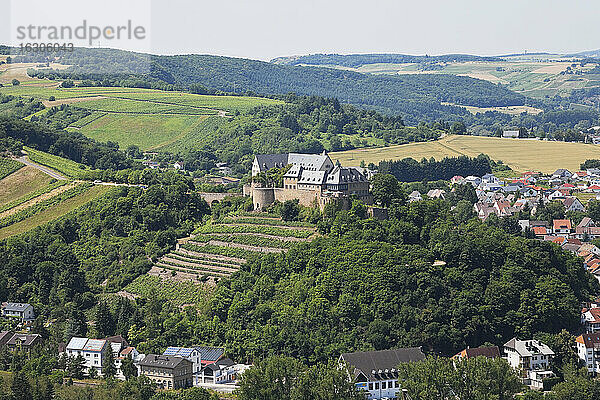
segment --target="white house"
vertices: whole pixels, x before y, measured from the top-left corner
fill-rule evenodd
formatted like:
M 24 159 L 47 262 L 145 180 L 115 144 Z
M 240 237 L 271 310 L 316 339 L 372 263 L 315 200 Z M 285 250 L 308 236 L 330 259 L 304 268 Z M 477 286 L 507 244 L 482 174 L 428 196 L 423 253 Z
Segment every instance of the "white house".
M 409 202 L 420 201 L 422 200 L 422 196 L 420 192 L 416 190 L 409 194 L 408 199 Z
M 35 319 L 35 316 L 33 306 L 27 303 L 20 303 L 4 302 L 1 306 L 2 315 L 3 317 L 20 319 L 22 323 L 23 322 L 31 321 Z
M 474 187 L 478 187 L 481 183 L 482 181 L 480 177 L 474 176 L 470 175 L 472 176 L 467 176 L 464 180 L 465 183 L 469 183 L 473 185 Z
M 347 365 L 350 369 L 356 388 L 363 391 L 367 399 L 371 400 L 388 399 L 393 399 L 398 398 L 399 387 L 397 366 L 402 363 L 422 361 L 426 358 L 420 348 L 405 348 L 401 349 L 347 353 L 340 355 L 339 362 Z
M 600 308 L 596 306 L 591 308 L 582 310 L 581 318 L 581 322 L 584 327 L 586 333 L 600 333 Z
M 504 130 L 502 134 L 502 137 L 505 138 L 519 138 L 519 130 Z
M 76 357 L 80 355 L 84 358 L 85 362 L 84 364 L 85 372 L 89 373 L 94 368 L 100 376 L 101 375 L 106 355 L 106 351 L 110 348 L 110 343 L 104 339 L 90 339 L 82 337 L 72 337 L 66 348 L 66 354 L 70 357 Z
M 577 197 L 568 197 L 563 200 L 563 203 L 565 207 L 565 211 L 585 211 L 585 207 Z
M 174 169 L 179 170 L 184 170 L 184 163 L 180 161 L 178 161 L 173 164 Z
M 145 354 L 140 354 L 135 347 L 131 347 L 126 340 L 120 335 L 105 338 L 108 341 L 113 353 L 114 360 L 114 364 L 116 368 L 116 373 L 115 377 L 124 381 L 125 377 L 121 369 L 123 361 L 127 358 L 131 358 L 134 364 L 138 369 L 138 375 L 139 373 L 139 368 L 138 364 L 145 358 Z
M 215 384 L 235 384 L 240 380 L 241 376 L 251 365 L 243 364 L 237 364 L 228 358 L 222 358 L 214 363 L 206 365 L 201 371 L 197 378 L 198 381 L 196 385 L 201 386 L 208 384 L 208 385 Z
M 562 191 L 556 190 L 554 191 L 548 195 L 548 200 L 563 200 L 565 197 L 565 195 L 561 192 Z
M 557 219 L 553 220 L 553 233 L 557 236 L 559 236 L 567 238 L 571 234 L 572 226 L 571 220 L 567 219 Z
M 572 174 L 573 175 L 569 170 L 560 168 L 562 169 L 557 169 L 552 175 L 553 178 L 566 179 L 571 178 Z
M 521 378 L 524 384 L 536 389 L 544 388 L 542 379 L 553 376 L 550 365 L 554 352 L 546 345 L 536 340 L 528 340 L 522 341 L 514 338 L 504 344 L 504 353 L 509 364 L 516 370 L 521 371 Z
M 578 357 L 583 363 L 589 372 L 594 375 L 600 372 L 600 333 L 587 333 L 581 335 L 576 338 L 577 353 Z

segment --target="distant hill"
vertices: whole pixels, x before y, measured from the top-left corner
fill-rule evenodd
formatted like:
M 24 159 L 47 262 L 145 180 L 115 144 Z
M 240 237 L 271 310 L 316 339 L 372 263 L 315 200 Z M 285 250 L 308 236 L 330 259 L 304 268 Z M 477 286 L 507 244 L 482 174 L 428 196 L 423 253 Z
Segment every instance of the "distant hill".
M 393 64 L 408 63 L 443 62 L 491 61 L 502 61 L 502 59 L 497 57 L 485 57 L 472 55 L 458 54 L 451 54 L 435 56 L 424 55 L 420 56 L 401 54 L 351 54 L 347 55 L 333 54 L 313 54 L 311 55 L 279 57 L 270 61 L 273 63 L 283 65 L 333 65 L 353 68 L 357 68 L 363 65 L 382 63 L 395 63 Z
M 570 56 L 589 58 L 600 58 L 600 49 L 596 50 L 585 51 L 573 54 Z
M 194 84 L 200 84 L 209 88 L 230 92 L 244 93 L 248 91 L 261 94 L 284 94 L 292 92 L 303 95 L 314 95 L 337 98 L 343 102 L 402 116 L 409 124 L 440 119 L 456 120 L 468 114 L 464 108 L 446 105 L 441 102 L 481 107 L 524 105 L 526 97 L 495 84 L 474 78 L 441 74 L 427 75 L 380 76 L 326 68 L 283 65 L 246 59 L 204 55 L 189 55 L 167 56 L 148 55 L 109 49 L 78 49 L 71 53 L 60 54 L 59 62 L 75 66 L 60 74 L 75 79 L 102 79 L 120 75 L 125 77 L 129 74 L 162 81 L 184 88 Z

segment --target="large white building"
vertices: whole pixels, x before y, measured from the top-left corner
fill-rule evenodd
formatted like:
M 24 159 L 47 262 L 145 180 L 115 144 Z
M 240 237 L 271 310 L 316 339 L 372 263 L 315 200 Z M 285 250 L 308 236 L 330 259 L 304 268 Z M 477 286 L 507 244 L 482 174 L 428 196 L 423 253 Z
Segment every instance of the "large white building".
M 94 368 L 98 374 L 101 375 L 106 356 L 106 352 L 110 347 L 110 343 L 104 339 L 90 339 L 82 337 L 73 337 L 69 342 L 66 348 L 66 354 L 70 357 L 76 357 L 80 355 L 84 358 L 85 362 L 84 364 L 85 370 L 84 372 L 88 373 Z
M 577 354 L 579 358 L 585 365 L 589 372 L 595 375 L 600 371 L 600 333 L 585 333 L 576 338 Z
M 550 365 L 554 352 L 545 344 L 536 340 L 526 340 L 524 341 L 514 338 L 504 344 L 504 351 L 507 361 L 515 370 L 520 371 L 523 383 L 535 389 L 543 389 L 542 379 L 553 376 Z
M 402 363 L 421 361 L 425 359 L 425 355 L 420 348 L 404 348 L 402 349 L 348 353 L 342 354 L 339 359 L 339 363 L 344 363 L 349 366 L 356 388 L 364 392 L 366 399 L 372 400 L 387 399 L 397 399 L 401 390 L 398 380 L 397 366 Z

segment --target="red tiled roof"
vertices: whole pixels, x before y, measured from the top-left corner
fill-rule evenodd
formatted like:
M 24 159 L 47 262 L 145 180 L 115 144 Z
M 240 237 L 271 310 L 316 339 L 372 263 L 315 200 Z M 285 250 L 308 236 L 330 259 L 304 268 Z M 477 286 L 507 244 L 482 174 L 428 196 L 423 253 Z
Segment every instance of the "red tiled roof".
M 593 348 L 595 344 L 600 344 L 600 334 L 596 333 L 589 333 L 581 335 L 580 336 L 576 338 L 576 342 L 584 344 L 586 348 Z
M 555 219 L 554 221 L 553 219 L 553 224 L 554 230 L 563 229 L 568 229 L 570 230 L 572 226 L 571 225 L 571 220 L 567 219 Z
M 600 308 L 592 308 L 588 310 L 594 319 L 595 320 L 590 322 L 596 323 L 600 323 Z
M 600 186 L 596 185 L 591 185 L 593 186 L 588 187 L 588 190 L 600 190 Z
M 547 228 L 542 226 L 536 226 L 532 228 L 532 232 L 533 231 L 535 235 L 545 235 L 547 232 Z

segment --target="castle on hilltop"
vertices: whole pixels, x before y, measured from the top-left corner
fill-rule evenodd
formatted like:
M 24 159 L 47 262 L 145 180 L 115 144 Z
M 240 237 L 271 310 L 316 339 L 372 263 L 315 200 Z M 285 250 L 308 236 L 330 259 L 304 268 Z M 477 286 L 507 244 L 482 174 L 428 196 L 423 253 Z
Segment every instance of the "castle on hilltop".
M 348 208 L 350 196 L 355 196 L 366 204 L 372 204 L 372 198 L 369 192 L 369 183 L 366 170 L 356 167 L 344 167 L 334 164 L 325 151 L 321 154 L 300 154 L 296 153 L 261 155 L 256 155 L 252 165 L 252 176 L 254 177 L 273 168 L 281 168 L 291 165 L 290 169 L 283 175 L 283 187 L 265 187 L 257 182 L 244 186 L 244 194 L 252 197 L 255 210 L 261 210 L 276 201 L 282 202 L 289 200 L 298 199 L 300 203 L 305 206 L 318 205 L 321 209 L 328 203 L 333 200 L 341 201 L 343 207 Z

